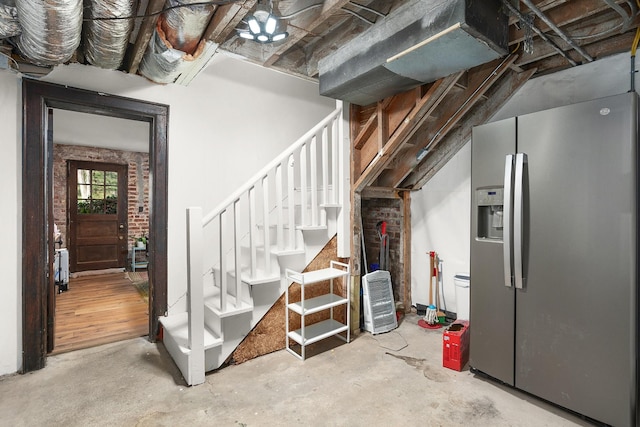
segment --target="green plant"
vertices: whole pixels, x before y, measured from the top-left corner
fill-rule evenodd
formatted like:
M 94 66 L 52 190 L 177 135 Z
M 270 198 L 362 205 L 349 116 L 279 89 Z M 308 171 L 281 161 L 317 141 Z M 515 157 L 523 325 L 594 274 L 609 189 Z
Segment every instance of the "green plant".
M 135 242 L 141 242 L 146 245 L 147 243 L 147 238 L 145 234 L 143 233 L 142 235 L 138 236 L 132 236 L 132 238 L 134 241 Z

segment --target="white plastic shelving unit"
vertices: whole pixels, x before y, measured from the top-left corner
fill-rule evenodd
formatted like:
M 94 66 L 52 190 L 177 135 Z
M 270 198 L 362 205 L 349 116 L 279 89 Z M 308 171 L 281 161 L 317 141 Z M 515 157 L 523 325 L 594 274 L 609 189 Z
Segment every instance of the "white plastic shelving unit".
M 329 268 L 303 273 L 297 272 L 286 268 L 286 280 L 300 284 L 301 298 L 300 302 L 289 303 L 289 289 L 286 293 L 286 349 L 301 360 L 305 360 L 305 347 L 321 340 L 335 335 L 349 343 L 350 337 L 350 302 L 349 281 L 350 269 L 349 265 L 331 260 Z M 305 287 L 330 280 L 329 293 L 320 296 L 305 300 Z M 305 325 L 305 316 L 324 310 L 330 310 L 330 318 L 326 320 L 310 325 Z M 289 309 L 301 316 L 301 328 L 293 331 L 289 331 Z M 346 317 L 346 324 L 334 319 L 333 307 L 345 305 Z M 333 281 L 337 278 L 342 278 L 346 297 L 335 294 Z M 290 339 L 301 345 L 300 355 L 290 347 Z M 340 334 L 346 331 L 346 338 Z

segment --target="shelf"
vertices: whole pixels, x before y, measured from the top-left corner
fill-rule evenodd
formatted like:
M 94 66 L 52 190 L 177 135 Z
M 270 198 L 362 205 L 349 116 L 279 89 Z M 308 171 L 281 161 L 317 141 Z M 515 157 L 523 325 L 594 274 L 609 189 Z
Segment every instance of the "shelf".
M 288 336 L 299 344 L 305 346 L 316 342 L 347 330 L 348 326 L 333 319 L 329 319 L 324 321 L 305 327 L 305 335 L 306 339 L 303 340 L 301 333 L 301 329 L 289 332 Z
M 321 296 L 310 299 L 304 301 L 304 313 L 303 311 L 301 302 L 290 303 L 288 307 L 293 311 L 301 315 L 306 315 L 314 313 L 347 303 L 347 299 L 334 294 L 326 294 Z
M 349 275 L 349 271 L 339 269 L 331 267 L 329 268 L 303 273 L 297 273 L 290 270 L 287 273 L 287 277 L 292 280 L 298 283 L 306 285 L 319 282 L 333 279 Z
M 142 248 L 133 245 L 131 255 L 131 268 L 134 273 L 138 268 L 147 268 L 148 264 L 146 252 L 147 251 L 146 247 Z M 140 253 L 144 256 L 144 260 L 138 260 L 137 254 L 141 254 Z
M 302 301 L 296 302 L 290 302 L 290 286 L 286 292 L 286 317 L 285 321 L 286 329 L 286 350 L 304 362 L 306 356 L 305 346 L 329 337 L 336 335 L 348 342 L 350 341 L 350 314 L 349 310 L 350 296 L 346 283 L 350 273 L 350 265 L 335 261 L 330 261 L 328 268 L 302 273 L 286 268 L 286 280 L 301 284 Z M 308 299 L 304 299 L 304 290 L 307 286 L 326 281 L 330 282 L 329 289 L 324 294 Z M 304 316 L 319 312 L 324 310 L 329 310 L 330 318 L 326 320 L 306 326 Z M 304 330 L 300 329 L 293 331 L 289 331 L 289 322 L 290 310 L 301 316 L 301 324 L 305 325 Z M 345 298 L 334 293 L 334 282 L 335 278 L 343 278 L 345 293 Z M 345 306 L 345 323 L 335 320 L 333 307 Z M 300 355 L 290 347 L 290 339 L 296 342 L 301 346 Z M 338 334 L 342 332 L 346 332 L 346 338 Z

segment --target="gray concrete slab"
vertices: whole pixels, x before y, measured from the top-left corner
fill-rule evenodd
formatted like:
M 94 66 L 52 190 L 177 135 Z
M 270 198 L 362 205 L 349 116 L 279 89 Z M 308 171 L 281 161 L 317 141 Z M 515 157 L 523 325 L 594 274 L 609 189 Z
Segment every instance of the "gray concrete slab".
M 207 375 L 205 384 L 188 388 L 164 348 L 141 338 L 50 357 L 46 369 L 25 375 L 13 375 L 0 378 L 0 426 L 177 426 L 185 425 L 248 426 L 280 425 L 363 426 L 391 426 L 408 425 L 431 426 L 559 426 L 590 425 L 576 417 L 524 394 L 482 379 L 465 370 L 458 372 L 442 367 L 442 330 L 425 330 L 417 326 L 418 316 L 409 315 L 395 332 L 373 336 L 365 332 L 348 345 L 334 338 L 323 342 L 304 363 L 283 350 L 236 366 L 231 366 Z

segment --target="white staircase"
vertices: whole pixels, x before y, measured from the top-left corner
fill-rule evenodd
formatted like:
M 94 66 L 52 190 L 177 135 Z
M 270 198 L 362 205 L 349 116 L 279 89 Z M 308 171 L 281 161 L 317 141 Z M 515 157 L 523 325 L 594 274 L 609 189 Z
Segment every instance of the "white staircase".
M 187 311 L 159 318 L 163 328 L 163 342 L 189 385 L 204 383 L 205 373 L 221 366 L 233 351 L 289 286 L 285 278 L 285 269 L 301 271 L 317 254 L 334 235 L 338 234 L 339 256 L 348 256 L 348 227 L 348 201 L 349 193 L 348 170 L 348 152 L 343 136 L 342 104 L 338 102 L 335 110 L 210 213 L 203 217 L 201 208 L 187 208 L 187 266 L 188 270 Z

